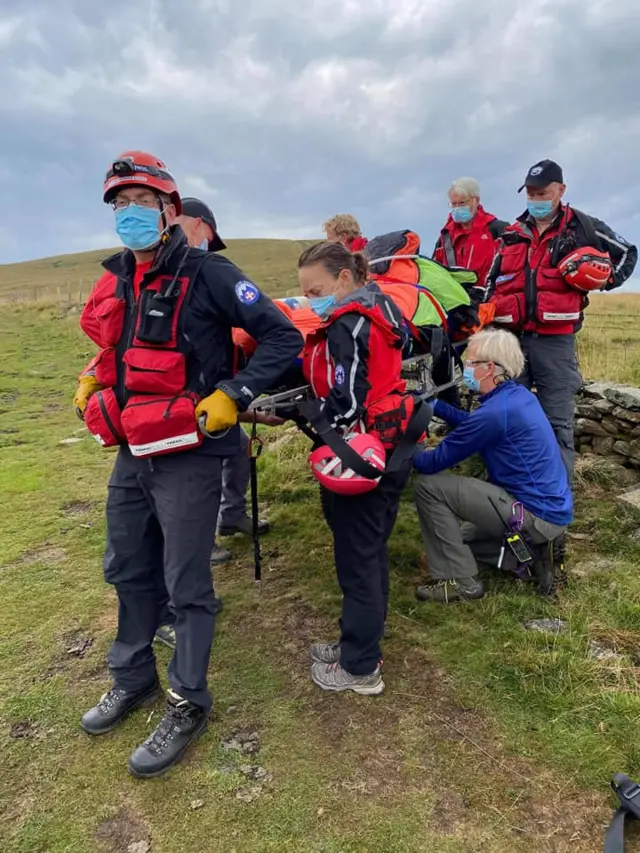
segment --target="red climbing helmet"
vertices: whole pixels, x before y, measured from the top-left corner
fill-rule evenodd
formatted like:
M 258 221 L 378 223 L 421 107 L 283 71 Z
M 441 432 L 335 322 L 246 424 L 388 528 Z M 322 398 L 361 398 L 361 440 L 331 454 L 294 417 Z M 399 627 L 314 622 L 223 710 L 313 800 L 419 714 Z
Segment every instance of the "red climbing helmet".
M 310 453 L 309 462 L 313 474 L 322 486 L 333 492 L 347 496 L 353 496 L 366 493 L 376 488 L 380 478 L 368 478 L 357 473 L 346 465 L 334 451 L 327 446 L 323 445 Z M 366 463 L 380 471 L 380 477 L 384 473 L 386 465 L 386 456 L 383 444 L 376 436 L 366 433 L 352 434 L 344 440 Z
M 113 161 L 106 174 L 103 189 L 103 200 L 107 203 L 113 200 L 118 191 L 126 187 L 137 186 L 147 187 L 157 192 L 161 192 L 169 196 L 179 215 L 181 211 L 181 200 L 177 185 L 173 177 L 168 171 L 165 163 L 150 153 L 136 150 L 125 151 Z
M 609 254 L 592 247 L 585 247 L 575 250 L 559 262 L 558 267 L 566 282 L 575 289 L 586 292 L 601 290 L 612 279 L 613 267 Z

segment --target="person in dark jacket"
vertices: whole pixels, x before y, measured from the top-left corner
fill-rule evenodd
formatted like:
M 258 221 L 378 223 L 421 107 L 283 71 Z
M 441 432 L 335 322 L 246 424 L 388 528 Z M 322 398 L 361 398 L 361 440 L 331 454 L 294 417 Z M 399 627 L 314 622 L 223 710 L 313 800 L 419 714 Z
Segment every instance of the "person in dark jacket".
M 503 234 L 501 247 L 488 277 L 486 299 L 495 305 L 495 323 L 519 335 L 526 360 L 526 367 L 520 381 L 530 388 L 535 387 L 539 401 L 553 426 L 571 482 L 574 468 L 574 398 L 582 383 L 576 355 L 575 335 L 581 327 L 588 298 L 584 290 L 575 287 L 559 267 L 562 261 L 577 249 L 591 247 L 609 254 L 613 271 L 605 289 L 610 290 L 621 286 L 633 273 L 637 260 L 637 249 L 602 221 L 587 215 L 563 202 L 566 188 L 561 167 L 547 158 L 531 167 L 519 192 L 526 189 L 527 209 Z
M 509 223 L 499 219 L 485 210 L 480 200 L 480 186 L 474 178 L 464 177 L 454 181 L 448 191 L 450 210 L 449 216 L 439 236 L 434 249 L 433 258 L 446 267 L 462 267 L 474 271 L 477 275 L 478 283 L 483 293 L 486 280 L 498 248 L 498 241 L 504 229 Z
M 146 741 L 130 756 L 129 770 L 138 777 L 157 776 L 172 766 L 206 727 L 212 702 L 206 681 L 215 621 L 214 596 L 209 562 L 222 490 L 222 459 L 240 452 L 238 417 L 260 393 L 273 386 L 301 350 L 303 339 L 276 307 L 236 266 L 220 255 L 190 248 L 181 229 L 173 224 L 182 207 L 177 185 L 163 162 L 146 152 L 128 151 L 113 162 L 105 178 L 103 199 L 114 207 L 117 232 L 126 248 L 104 262 L 105 273 L 95 286 L 82 312 L 81 327 L 100 349 L 80 378 L 73 405 L 101 445 L 119 447 L 108 490 L 105 580 L 116 588 L 119 602 L 118 632 L 107 656 L 114 684 L 84 716 L 81 725 L 86 732 L 96 736 L 114 728 L 134 709 L 155 700 L 161 692 L 152 645 L 160 614 L 160 580 L 167 586 L 175 614 L 176 648 L 169 666 L 169 690 L 165 714 Z M 233 376 L 231 327 L 245 328 L 259 343 L 249 367 Z
M 367 284 L 368 264 L 364 256 L 335 243 L 325 242 L 305 250 L 299 260 L 300 286 L 304 293 L 321 293 L 325 324 L 306 344 L 304 356 L 305 374 L 319 400 L 328 424 L 342 435 L 364 431 L 376 433 L 375 403 L 387 421 L 400 404 L 405 383 L 401 380 L 402 348 L 405 342 L 402 315 L 396 305 L 373 284 Z M 372 491 L 356 495 L 338 494 L 321 485 L 321 501 L 324 514 L 333 535 L 335 565 L 343 599 L 339 642 L 312 645 L 312 680 L 325 691 L 353 691 L 367 696 L 383 692 L 380 643 L 383 637 L 387 608 L 389 573 L 387 543 L 397 516 L 400 495 L 411 471 L 410 459 L 395 472 L 386 472 Z M 400 430 L 391 441 L 400 439 Z
M 464 365 L 464 382 L 471 391 L 479 396 L 479 407 L 470 413 L 439 401 L 435 402 L 434 413 L 455 428 L 435 449 L 416 452 L 413 465 L 419 473 L 415 483 L 415 495 L 431 582 L 417 589 L 418 599 L 442 603 L 480 599 L 485 593 L 477 575 L 476 555 L 488 564 L 496 564 L 508 525 L 520 515 L 524 535 L 537 545 L 555 542 L 572 521 L 573 503 L 566 472 L 553 431 L 536 397 L 516 380 L 524 368 L 524 357 L 517 338 L 506 330 L 490 329 L 471 336 Z M 489 482 L 442 472 L 477 453 L 484 459 Z M 551 590 L 540 588 L 545 595 Z

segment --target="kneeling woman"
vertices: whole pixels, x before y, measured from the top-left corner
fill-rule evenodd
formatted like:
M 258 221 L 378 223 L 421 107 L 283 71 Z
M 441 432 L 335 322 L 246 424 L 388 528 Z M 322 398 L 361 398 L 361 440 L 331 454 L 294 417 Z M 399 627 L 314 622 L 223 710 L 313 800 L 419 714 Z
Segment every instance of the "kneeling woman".
M 405 339 L 400 311 L 374 284 L 367 284 L 368 263 L 362 254 L 351 254 L 341 244 L 325 242 L 306 249 L 299 259 L 299 275 L 302 292 L 312 297 L 323 294 L 323 325 L 307 339 L 302 367 L 320 403 L 325 421 L 344 438 L 364 431 L 381 439 L 387 459 L 399 442 L 413 411 L 413 398 L 407 394 L 401 376 L 402 350 Z M 381 643 L 387 611 L 389 565 L 387 545 L 398 511 L 400 494 L 410 473 L 411 461 L 405 461 L 394 471 L 385 473 L 373 488 L 360 494 L 345 495 L 321 485 L 322 511 L 333 533 L 335 566 L 343 597 L 339 643 L 317 644 L 311 647 L 313 681 L 322 689 L 334 691 L 351 690 L 364 695 L 383 692 Z

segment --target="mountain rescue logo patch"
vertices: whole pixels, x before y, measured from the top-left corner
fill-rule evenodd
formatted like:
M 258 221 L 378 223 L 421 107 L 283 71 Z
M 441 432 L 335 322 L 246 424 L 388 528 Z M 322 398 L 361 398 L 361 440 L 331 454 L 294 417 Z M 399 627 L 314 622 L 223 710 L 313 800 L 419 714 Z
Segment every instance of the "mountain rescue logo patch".
M 243 280 L 236 283 L 235 288 L 235 292 L 237 297 L 240 302 L 246 305 L 251 305 L 258 301 L 260 293 L 257 287 L 247 280 Z
M 345 381 L 345 372 L 344 368 L 341 364 L 337 364 L 335 370 L 335 385 L 343 385 Z

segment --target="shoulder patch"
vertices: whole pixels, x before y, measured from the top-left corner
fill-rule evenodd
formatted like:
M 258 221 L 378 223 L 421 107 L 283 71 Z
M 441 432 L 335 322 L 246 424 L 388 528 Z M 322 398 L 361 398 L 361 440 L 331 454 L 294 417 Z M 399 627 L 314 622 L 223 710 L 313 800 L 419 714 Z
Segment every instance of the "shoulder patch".
M 236 283 L 235 288 L 235 292 L 237 297 L 240 302 L 246 305 L 251 305 L 258 301 L 260 297 L 260 292 L 256 286 L 247 280 L 243 280 Z
M 617 240 L 623 245 L 628 246 L 629 244 L 626 238 L 615 232 L 614 231 L 614 235 Z
M 335 384 L 340 385 L 344 384 L 345 380 L 345 372 L 344 368 L 342 364 L 337 364 L 335 370 Z

